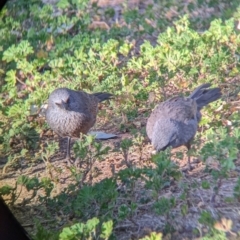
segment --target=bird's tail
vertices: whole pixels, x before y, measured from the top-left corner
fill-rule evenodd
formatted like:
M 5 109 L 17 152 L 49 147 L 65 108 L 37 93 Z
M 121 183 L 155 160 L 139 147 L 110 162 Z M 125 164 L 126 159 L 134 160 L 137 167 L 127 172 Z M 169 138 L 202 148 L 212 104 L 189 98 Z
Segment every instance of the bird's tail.
M 112 98 L 113 94 L 108 93 L 104 92 L 99 92 L 92 94 L 97 97 L 99 100 L 101 102 Z
M 221 98 L 222 95 L 221 90 L 220 88 L 208 88 L 212 85 L 209 83 L 205 84 L 204 84 L 195 89 L 191 95 L 189 97 L 196 100 L 197 106 L 198 106 L 198 110 L 202 109 L 205 106 L 212 102 L 217 100 Z

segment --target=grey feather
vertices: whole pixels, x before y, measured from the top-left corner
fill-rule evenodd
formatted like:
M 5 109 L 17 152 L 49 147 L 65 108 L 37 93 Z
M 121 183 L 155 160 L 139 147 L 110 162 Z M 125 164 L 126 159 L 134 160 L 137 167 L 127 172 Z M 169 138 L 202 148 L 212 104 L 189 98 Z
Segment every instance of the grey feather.
M 112 98 L 112 94 L 106 93 L 101 93 L 89 94 L 83 91 L 76 91 L 66 88 L 58 88 L 51 93 L 48 100 L 48 107 L 46 111 L 46 118 L 47 122 L 51 128 L 55 132 L 62 137 L 68 137 L 70 142 L 70 138 L 75 137 L 80 137 L 80 133 L 86 134 L 89 130 L 95 124 L 98 111 L 98 106 L 99 102 Z M 68 151 L 67 156 L 69 159 L 69 141 L 68 144 Z
M 217 100 L 221 97 L 221 92 L 220 88 L 209 88 L 212 85 L 208 83 L 200 86 L 194 90 L 190 96 L 186 98 L 182 97 L 175 97 L 157 105 L 153 111 L 148 119 L 146 128 L 147 134 L 152 143 L 152 144 L 157 151 L 165 150 L 166 148 L 170 146 L 174 148 L 182 145 L 189 146 L 191 141 L 194 137 L 196 133 L 199 122 L 201 118 L 201 114 L 200 110 L 205 106 L 210 103 Z

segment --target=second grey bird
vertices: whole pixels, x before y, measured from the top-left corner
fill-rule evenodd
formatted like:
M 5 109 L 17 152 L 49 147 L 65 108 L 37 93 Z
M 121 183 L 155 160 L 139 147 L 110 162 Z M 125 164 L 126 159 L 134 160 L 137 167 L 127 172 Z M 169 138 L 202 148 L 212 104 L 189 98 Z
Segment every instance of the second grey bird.
M 68 163 L 71 163 L 70 158 L 70 146 L 71 138 L 74 137 L 79 138 L 81 133 L 86 134 L 89 130 L 95 124 L 98 111 L 98 106 L 99 102 L 112 98 L 112 94 L 103 92 L 89 94 L 83 91 L 76 91 L 66 88 L 58 88 L 51 93 L 48 100 L 48 107 L 46 111 L 46 118 L 47 122 L 53 131 L 62 137 L 68 137 L 66 160 L 67 159 Z
M 188 97 L 174 97 L 166 101 L 159 104 L 153 111 L 147 121 L 146 130 L 149 138 L 153 146 L 157 152 L 164 150 L 170 146 L 174 148 L 184 145 L 190 150 L 192 141 L 197 131 L 198 125 L 201 119 L 201 109 L 208 104 L 219 99 L 222 96 L 220 88 L 208 88 L 212 85 L 208 83 L 200 86 L 194 90 L 192 94 Z M 188 157 L 189 165 L 191 169 L 190 162 L 190 157 Z

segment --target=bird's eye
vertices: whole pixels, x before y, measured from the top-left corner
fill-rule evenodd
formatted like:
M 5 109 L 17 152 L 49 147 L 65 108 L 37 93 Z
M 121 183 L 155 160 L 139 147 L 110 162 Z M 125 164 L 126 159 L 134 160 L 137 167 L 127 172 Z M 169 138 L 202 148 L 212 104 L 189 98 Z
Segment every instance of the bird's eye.
M 175 102 L 179 100 L 179 97 L 177 96 L 175 97 L 173 97 L 172 100 L 173 101 Z

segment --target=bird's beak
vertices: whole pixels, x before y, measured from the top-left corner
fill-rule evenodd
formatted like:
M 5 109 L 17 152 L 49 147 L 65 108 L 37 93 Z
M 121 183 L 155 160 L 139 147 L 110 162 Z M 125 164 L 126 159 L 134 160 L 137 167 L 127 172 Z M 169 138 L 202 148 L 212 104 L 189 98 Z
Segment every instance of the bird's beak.
M 60 103 L 56 103 L 58 106 L 59 107 L 62 109 L 68 110 L 67 109 L 67 103 L 64 101 L 62 99 Z

